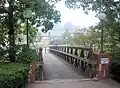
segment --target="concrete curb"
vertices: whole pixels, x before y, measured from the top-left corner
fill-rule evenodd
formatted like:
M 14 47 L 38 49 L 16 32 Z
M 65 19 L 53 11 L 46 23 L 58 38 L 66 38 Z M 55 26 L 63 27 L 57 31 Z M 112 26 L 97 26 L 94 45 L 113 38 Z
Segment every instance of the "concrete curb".
M 52 80 L 40 81 L 36 81 L 35 84 L 41 84 L 45 83 L 49 84 L 62 83 L 69 83 L 73 82 L 71 83 L 76 82 L 80 82 L 91 81 L 95 81 L 95 79 L 87 78 L 85 79 L 58 79 Z

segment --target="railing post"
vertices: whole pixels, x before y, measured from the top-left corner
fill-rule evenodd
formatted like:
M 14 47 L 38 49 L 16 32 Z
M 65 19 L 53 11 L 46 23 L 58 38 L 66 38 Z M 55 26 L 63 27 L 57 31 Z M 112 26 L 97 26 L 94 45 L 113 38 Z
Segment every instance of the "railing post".
M 80 57 L 84 58 L 84 50 L 82 48 L 80 55 Z M 81 61 L 81 66 L 80 66 L 83 72 L 84 68 L 84 61 Z
M 60 51 L 60 47 L 58 47 L 58 51 L 59 51 Z M 58 56 L 60 57 L 60 53 L 58 52 Z
M 78 59 L 77 64 L 78 69 L 80 66 L 80 59 Z M 80 52 L 77 54 L 80 55 Z M 79 52 L 79 49 L 78 50 Z
M 40 62 L 43 62 L 42 52 L 42 48 L 39 48 L 39 58 Z
M 69 47 L 67 47 L 67 53 L 69 53 Z M 67 56 L 67 62 L 69 62 L 69 56 Z
M 66 55 L 64 53 L 64 58 L 66 61 Z M 64 47 L 64 52 L 66 52 L 66 47 Z
M 40 61 L 39 68 L 39 80 L 42 80 L 43 72 L 42 67 L 43 69 L 43 59 L 42 52 L 42 48 L 39 48 L 39 57 Z
M 62 53 L 60 53 L 60 58 L 62 58 Z M 60 47 L 60 51 L 62 52 L 62 47 Z
M 84 58 L 85 54 L 84 56 L 84 50 L 82 49 L 80 54 L 81 55 L 79 56 Z
M 61 56 L 61 58 L 64 58 L 64 54 L 62 53 Z M 62 51 L 63 53 L 64 52 L 64 48 L 62 46 L 61 49 L 62 47 Z
M 92 56 L 93 52 L 91 50 L 88 54 L 87 59 L 92 60 Z
M 71 52 L 70 52 L 73 56 L 73 48 L 71 46 Z M 73 57 L 71 57 L 71 61 L 70 59 L 71 64 L 73 64 Z
M 77 50 L 79 49 L 75 48 L 75 52 L 74 55 L 78 56 L 78 51 Z M 74 63 L 77 68 L 77 58 L 75 58 L 75 63 Z

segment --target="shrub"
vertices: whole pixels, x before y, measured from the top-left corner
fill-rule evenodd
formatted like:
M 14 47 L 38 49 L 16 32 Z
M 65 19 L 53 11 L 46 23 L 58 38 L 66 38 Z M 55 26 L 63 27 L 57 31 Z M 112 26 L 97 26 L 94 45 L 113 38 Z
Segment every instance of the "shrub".
M 112 78 L 119 82 L 120 82 L 120 59 L 115 59 L 117 60 L 112 60 L 111 69 L 111 74 Z
M 39 76 L 40 73 L 39 72 L 40 68 L 39 70 L 39 61 L 36 61 L 35 64 L 35 80 L 39 80 L 40 77 Z
M 17 55 L 17 60 L 16 61 L 20 63 L 32 63 L 30 62 L 38 60 L 38 56 L 35 49 L 34 49 L 24 48 L 26 49 L 22 49 L 24 50 Z
M 8 64 L 0 64 L 0 88 L 25 88 L 25 84 L 27 83 L 28 77 L 29 65 L 17 63 L 10 63 Z
M 16 62 L 23 63 L 27 64 L 25 63 L 30 64 L 32 62 L 36 63 L 35 64 L 35 79 L 38 80 L 39 76 L 39 68 L 38 64 L 39 60 L 38 62 L 39 58 L 37 54 L 35 49 L 23 48 L 22 52 L 20 52 L 17 56 Z M 37 66 L 36 64 L 37 62 Z

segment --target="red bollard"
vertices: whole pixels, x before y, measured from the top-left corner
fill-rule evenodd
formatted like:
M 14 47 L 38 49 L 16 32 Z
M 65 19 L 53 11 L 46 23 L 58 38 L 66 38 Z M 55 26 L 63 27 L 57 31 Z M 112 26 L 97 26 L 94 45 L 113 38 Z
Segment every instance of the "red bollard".
M 110 55 L 106 53 L 98 53 L 97 55 L 96 53 L 97 59 L 97 72 L 98 80 L 105 79 L 109 77 L 109 73 L 110 61 Z
M 30 70 L 28 74 L 28 82 L 30 83 L 34 83 L 35 81 L 35 65 L 32 63 L 30 66 Z

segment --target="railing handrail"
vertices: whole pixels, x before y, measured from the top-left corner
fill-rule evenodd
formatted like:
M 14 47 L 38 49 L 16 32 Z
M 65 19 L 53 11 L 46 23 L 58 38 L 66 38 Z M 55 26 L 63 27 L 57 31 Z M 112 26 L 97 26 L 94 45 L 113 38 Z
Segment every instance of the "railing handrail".
M 64 52 L 57 50 L 53 49 L 49 49 L 53 51 L 54 51 L 65 54 L 70 56 L 81 60 L 89 63 L 90 64 L 96 65 L 96 61 L 90 60 L 86 58 L 86 59 L 82 57 L 75 55 L 74 55 Z
M 60 47 L 73 48 L 81 49 L 93 51 L 93 49 L 91 48 L 85 48 L 77 46 L 49 46 L 52 47 Z

